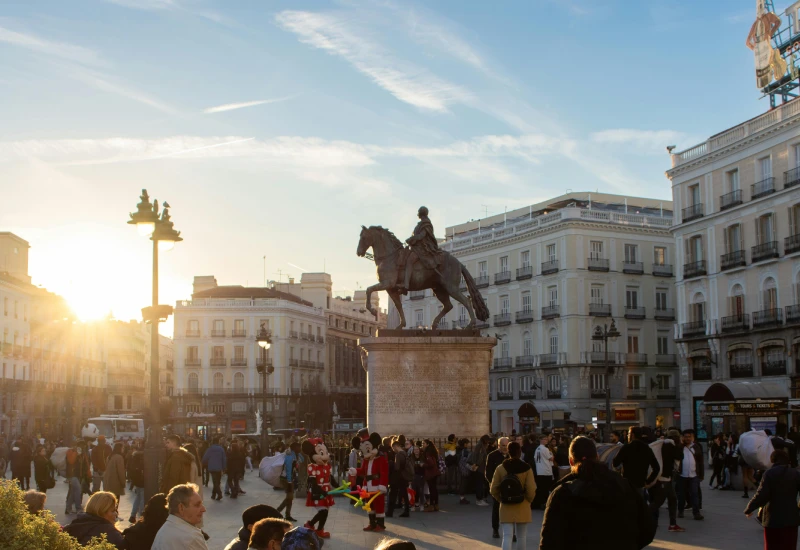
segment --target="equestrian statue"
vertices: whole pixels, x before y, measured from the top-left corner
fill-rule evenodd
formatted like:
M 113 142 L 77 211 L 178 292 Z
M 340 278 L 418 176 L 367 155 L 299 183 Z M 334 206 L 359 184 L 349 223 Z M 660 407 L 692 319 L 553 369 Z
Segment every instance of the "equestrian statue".
M 376 265 L 379 283 L 366 288 L 367 307 L 372 314 L 378 316 L 371 302 L 371 292 L 386 290 L 397 309 L 401 320 L 396 329 L 404 328 L 406 323 L 400 296 L 410 291 L 431 289 L 444 307 L 431 324 L 431 328 L 437 328 L 439 321 L 453 308 L 450 298 L 454 299 L 465 307 L 471 317 L 466 329 L 475 328 L 476 320 L 486 321 L 489 317 L 489 311 L 468 270 L 460 261 L 447 252 L 439 249 L 427 208 L 422 205 L 417 213 L 420 220 L 411 236 L 406 241 L 407 247 L 390 231 L 380 226 L 362 227 L 357 252 L 358 256 L 373 259 Z M 460 284 L 463 277 L 470 297 L 461 293 Z M 372 247 L 373 255 L 367 252 Z

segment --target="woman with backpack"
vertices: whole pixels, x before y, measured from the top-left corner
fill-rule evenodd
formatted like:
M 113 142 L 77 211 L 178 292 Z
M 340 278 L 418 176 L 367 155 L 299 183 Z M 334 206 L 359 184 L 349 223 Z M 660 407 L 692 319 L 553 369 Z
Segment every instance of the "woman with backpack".
M 508 445 L 508 457 L 496 469 L 491 482 L 490 493 L 500 504 L 499 515 L 502 532 L 502 550 L 511 550 L 513 537 L 515 531 L 518 543 L 518 548 L 526 548 L 527 525 L 531 522 L 531 503 L 535 497 L 536 487 L 531 467 L 520 459 L 521 453 L 521 447 L 519 443 L 513 442 Z
M 425 458 L 424 475 L 429 491 L 429 501 L 424 510 L 426 512 L 439 512 L 438 478 L 441 473 L 440 468 L 438 451 L 434 443 L 430 440 L 425 440 L 426 445 L 424 449 Z

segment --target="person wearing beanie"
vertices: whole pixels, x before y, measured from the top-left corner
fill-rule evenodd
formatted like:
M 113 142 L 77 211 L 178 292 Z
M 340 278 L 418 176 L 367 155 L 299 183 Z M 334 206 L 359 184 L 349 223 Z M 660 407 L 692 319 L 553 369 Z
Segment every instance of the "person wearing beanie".
M 321 550 L 324 544 L 324 539 L 320 539 L 314 530 L 304 527 L 297 527 L 285 533 L 284 537 L 281 544 L 281 550 Z
M 263 519 L 270 518 L 275 518 L 282 519 L 281 514 L 274 508 L 265 504 L 259 504 L 246 508 L 242 515 L 243 526 L 239 530 L 238 534 L 225 548 L 225 550 L 247 550 L 252 533 L 254 524 Z

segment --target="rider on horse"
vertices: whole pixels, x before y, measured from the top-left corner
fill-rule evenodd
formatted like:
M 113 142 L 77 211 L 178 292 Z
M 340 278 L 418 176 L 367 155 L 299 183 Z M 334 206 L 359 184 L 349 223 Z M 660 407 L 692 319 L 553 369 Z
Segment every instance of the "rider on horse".
M 410 281 L 414 265 L 418 259 L 426 269 L 436 269 L 438 264 L 437 257 L 439 253 L 439 247 L 434 232 L 433 226 L 428 216 L 429 211 L 426 206 L 421 206 L 418 211 L 418 215 L 420 221 L 415 228 L 413 234 L 406 241 L 410 249 L 406 262 L 404 280 L 403 284 L 399 285 L 398 289 L 402 294 L 406 294 L 410 287 Z

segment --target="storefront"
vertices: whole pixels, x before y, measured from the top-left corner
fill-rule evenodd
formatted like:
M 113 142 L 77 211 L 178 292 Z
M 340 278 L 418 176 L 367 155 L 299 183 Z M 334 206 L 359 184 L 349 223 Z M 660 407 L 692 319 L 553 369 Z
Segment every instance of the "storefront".
M 779 423 L 788 424 L 789 408 L 788 389 L 778 384 L 768 382 L 728 381 L 730 382 L 712 384 L 702 398 L 694 397 L 694 423 L 698 438 L 706 440 L 719 433 L 735 432 L 742 433 L 754 429 L 758 430 L 771 429 L 775 434 L 775 426 Z
M 574 423 L 570 419 L 571 413 L 567 410 L 567 404 L 559 401 L 542 401 L 535 405 L 530 402 L 526 402 L 518 409 L 517 413 L 519 420 L 519 427 L 518 432 L 524 434 L 541 432 L 542 431 L 557 433 L 565 432 L 568 428 L 573 427 Z
M 519 428 L 518 432 L 524 435 L 527 434 L 535 433 L 540 421 L 539 413 L 536 407 L 531 402 L 526 402 L 519 408 L 517 412 L 519 420 Z

